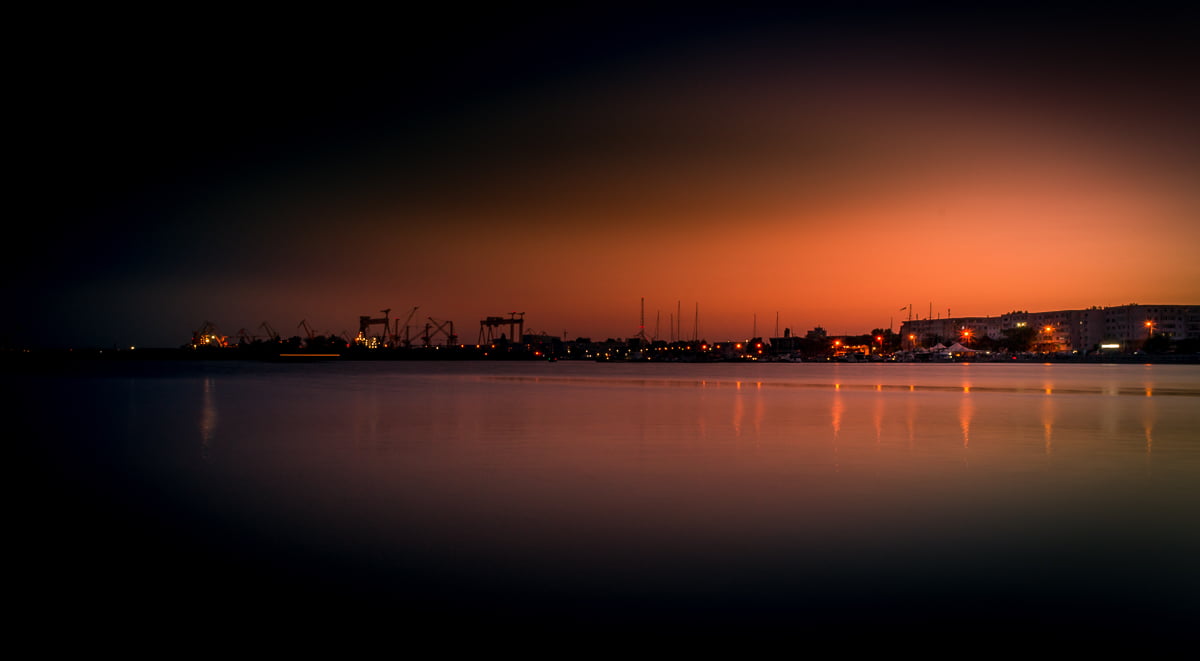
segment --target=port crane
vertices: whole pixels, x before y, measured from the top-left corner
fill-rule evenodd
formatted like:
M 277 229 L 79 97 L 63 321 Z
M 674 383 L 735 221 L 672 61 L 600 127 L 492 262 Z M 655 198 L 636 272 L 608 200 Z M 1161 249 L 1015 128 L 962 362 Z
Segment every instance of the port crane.
M 507 340 L 518 343 L 524 335 L 524 312 L 510 312 L 507 318 L 499 316 L 488 316 L 480 322 L 479 344 L 491 343 L 499 338 L 494 337 L 494 328 L 507 325 L 509 329 Z
M 368 315 L 360 316 L 359 337 L 366 340 L 369 328 L 373 325 L 382 324 L 384 327 L 384 331 L 381 337 L 386 338 L 390 335 L 390 308 L 381 310 L 384 316 L 381 318 L 372 318 Z
M 315 338 L 316 334 L 312 329 L 307 323 L 306 320 L 301 320 L 297 327 L 298 328 L 302 328 L 306 332 L 307 340 L 312 340 Z
M 218 346 L 223 347 L 227 345 L 227 338 L 218 334 L 216 327 L 212 322 L 205 321 L 201 328 L 194 333 L 192 343 L 195 346 Z
M 443 334 L 446 338 L 446 342 L 445 346 L 451 346 L 457 344 L 458 337 L 454 332 L 453 321 L 441 321 L 431 317 L 427 317 L 430 323 L 425 323 L 425 332 L 422 338 L 426 347 L 432 346 L 432 341 L 434 336 L 439 333 Z
M 393 344 L 398 345 L 402 344 L 406 347 L 411 346 L 411 341 L 409 333 L 409 324 L 419 307 L 414 305 L 402 326 L 398 322 L 394 327 Z M 404 335 L 402 340 L 400 335 L 402 327 Z

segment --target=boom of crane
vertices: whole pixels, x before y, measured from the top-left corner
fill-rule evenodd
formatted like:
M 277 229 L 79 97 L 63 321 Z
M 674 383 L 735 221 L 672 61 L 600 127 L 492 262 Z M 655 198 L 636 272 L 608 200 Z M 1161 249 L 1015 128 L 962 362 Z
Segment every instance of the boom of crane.
M 393 328 L 394 333 L 392 337 L 393 344 L 397 346 L 402 345 L 406 347 L 411 347 L 411 340 L 409 332 L 409 324 L 420 306 L 414 306 L 402 325 L 397 321 Z M 403 331 L 403 337 L 400 335 Z

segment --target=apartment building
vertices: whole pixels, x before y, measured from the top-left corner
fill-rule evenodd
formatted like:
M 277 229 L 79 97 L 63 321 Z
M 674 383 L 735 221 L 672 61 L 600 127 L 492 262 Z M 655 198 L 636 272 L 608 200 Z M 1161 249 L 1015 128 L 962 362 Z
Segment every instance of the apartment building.
M 1005 329 L 1023 327 L 1036 328 L 1035 346 L 1050 351 L 1075 350 L 1087 351 L 1103 346 L 1120 350 L 1135 350 L 1152 335 L 1164 334 L 1175 340 L 1200 338 L 1200 305 L 1127 305 L 1037 312 L 1015 311 L 992 317 L 954 317 L 904 321 L 900 331 L 906 347 L 921 348 L 928 338 L 936 336 L 944 341 L 966 341 L 983 336 L 1000 340 Z

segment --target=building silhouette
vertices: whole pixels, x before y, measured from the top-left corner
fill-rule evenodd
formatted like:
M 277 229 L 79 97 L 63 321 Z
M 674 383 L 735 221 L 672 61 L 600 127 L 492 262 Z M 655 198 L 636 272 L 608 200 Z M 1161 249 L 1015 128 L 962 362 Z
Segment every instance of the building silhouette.
M 992 317 L 953 317 L 909 320 L 901 323 L 901 337 L 906 348 L 915 349 L 936 342 L 961 342 L 968 346 L 972 340 L 985 336 L 994 340 L 1000 340 L 1008 329 L 1031 328 L 1035 346 L 1052 351 L 1091 351 L 1103 348 L 1120 351 L 1135 351 L 1152 336 L 1162 335 L 1174 341 L 1200 338 L 1200 305 L 1128 305 L 1038 312 L 1014 311 Z

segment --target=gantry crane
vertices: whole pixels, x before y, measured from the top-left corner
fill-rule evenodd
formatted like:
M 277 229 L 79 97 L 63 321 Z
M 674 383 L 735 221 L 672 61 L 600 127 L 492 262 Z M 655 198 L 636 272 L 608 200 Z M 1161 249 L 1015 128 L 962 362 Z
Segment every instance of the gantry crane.
M 390 335 L 390 316 L 389 318 L 390 309 L 385 309 L 381 311 L 385 315 L 381 318 L 372 318 L 368 315 L 360 316 L 359 338 L 366 339 L 370 326 L 381 323 L 384 327 L 384 331 L 381 337 L 385 339 Z
M 446 338 L 446 345 L 447 347 L 457 344 L 457 336 L 454 332 L 453 321 L 441 321 L 428 316 L 429 323 L 425 324 L 425 332 L 422 338 L 426 347 L 432 346 L 433 337 L 438 333 L 442 333 Z
M 497 316 L 490 316 L 480 321 L 479 345 L 495 341 L 493 328 L 506 325 L 510 328 L 506 339 L 513 342 L 519 342 L 524 334 L 524 312 L 510 312 L 508 318 Z M 517 331 L 514 335 L 514 327 Z

